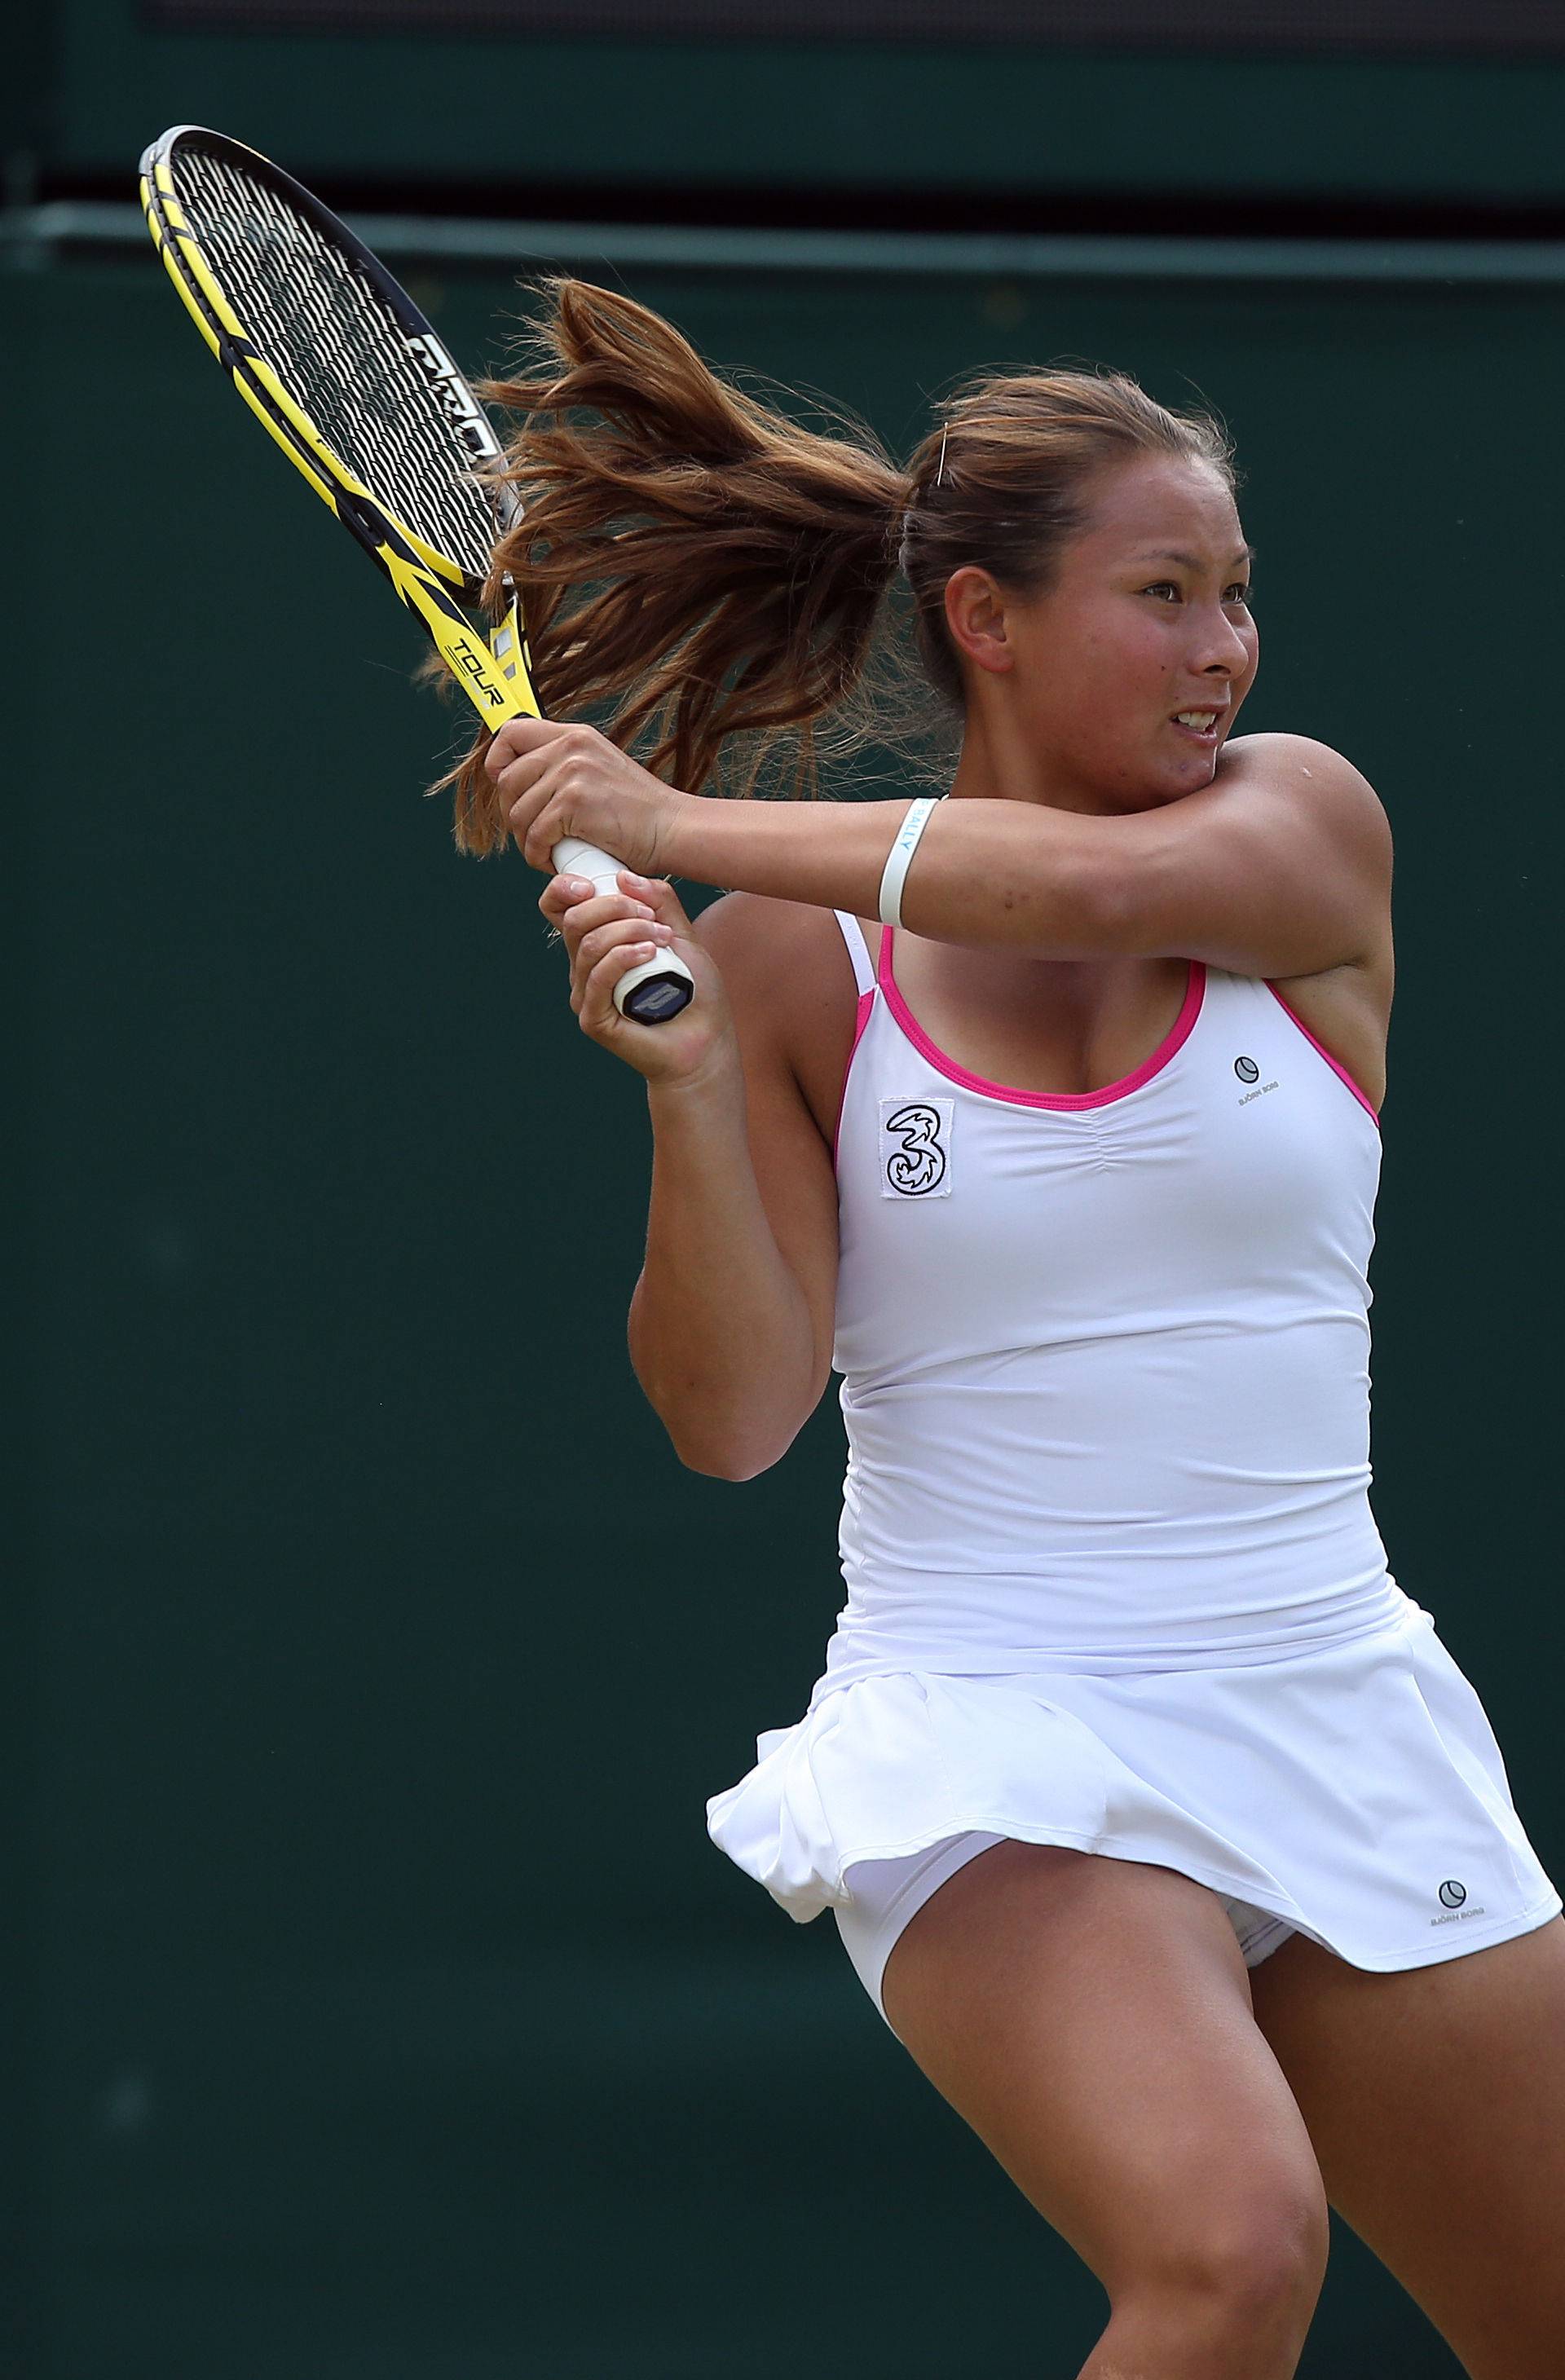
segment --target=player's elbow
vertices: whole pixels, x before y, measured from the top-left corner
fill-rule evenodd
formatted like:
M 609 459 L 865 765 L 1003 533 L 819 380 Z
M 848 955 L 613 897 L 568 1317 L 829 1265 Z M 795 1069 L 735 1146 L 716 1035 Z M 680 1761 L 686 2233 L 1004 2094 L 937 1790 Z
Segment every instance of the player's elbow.
M 767 1382 L 764 1392 L 748 1397 L 720 1390 L 717 1394 L 654 1397 L 652 1401 L 682 1466 L 699 1475 L 737 1484 L 752 1480 L 780 1462 L 788 1451 L 819 1401 L 822 1382 Z
M 740 1485 L 754 1479 L 779 1462 L 789 1448 L 796 1430 L 784 1437 L 742 1439 L 734 1436 L 682 1436 L 670 1429 L 671 1441 L 682 1466 L 701 1475 Z

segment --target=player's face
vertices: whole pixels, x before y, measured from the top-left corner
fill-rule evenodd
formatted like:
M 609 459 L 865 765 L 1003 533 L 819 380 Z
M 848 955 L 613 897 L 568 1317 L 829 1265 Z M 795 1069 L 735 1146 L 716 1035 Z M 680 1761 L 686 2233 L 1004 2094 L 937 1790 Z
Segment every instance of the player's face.
M 1233 499 L 1217 469 L 1203 464 L 1146 456 L 1112 468 L 1090 485 L 1088 524 L 1068 545 L 1048 593 L 1005 605 L 1007 636 L 1015 638 L 1012 692 L 1026 738 L 1066 800 L 1110 809 L 1144 808 L 1177 798 L 1207 783 L 1258 666 L 1258 637 L 1247 602 L 1250 564 Z

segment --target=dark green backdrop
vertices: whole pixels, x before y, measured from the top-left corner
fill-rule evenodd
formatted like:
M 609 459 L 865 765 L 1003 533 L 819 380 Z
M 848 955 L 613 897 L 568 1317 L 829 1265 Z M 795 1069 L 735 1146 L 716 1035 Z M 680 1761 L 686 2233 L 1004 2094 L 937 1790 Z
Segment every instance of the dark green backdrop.
M 638 1083 L 576 1034 L 521 864 L 464 865 L 421 789 L 457 722 L 407 684 L 414 633 L 225 388 L 149 257 L 10 274 L 1 285 L 19 550 L 20 755 L 3 816 L 13 1447 L 25 1475 L 3 1610 L 10 1866 L 4 1954 L 10 2363 L 30 2380 L 794 2380 L 1074 2373 L 1101 2322 L 1101 2295 L 906 2064 L 854 1982 L 829 1921 L 799 1932 L 706 1842 L 702 1801 L 748 1765 L 755 1730 L 798 1716 L 834 1610 L 838 1421 L 830 1401 L 780 1469 L 741 1488 L 683 1474 L 630 1379 L 623 1317 L 638 1263 L 648 1141 Z M 1430 1608 L 1486 1701 L 1539 1853 L 1565 1872 L 1557 1696 L 1555 918 L 1563 863 L 1556 724 L 1560 292 L 1450 287 L 1041 282 L 698 273 L 633 277 L 720 359 L 826 388 L 911 442 L 932 388 L 975 361 L 1087 355 L 1225 409 L 1247 468 L 1264 666 L 1245 720 L 1339 744 L 1381 787 L 1398 833 L 1401 957 L 1376 1284 L 1377 1508 L 1401 1585 Z M 1421 2315 L 1343 2234 L 1304 2369 L 1315 2380 L 1455 2373 Z M 425 277 L 419 293 L 464 358 L 490 355 L 515 294 L 503 281 Z
M 1553 211 L 1565 200 L 1565 154 L 1559 140 L 1565 55 L 1507 50 L 1486 10 L 1468 9 L 1472 55 L 1384 55 L 1239 42 L 1141 48 L 1109 31 L 1097 45 L 969 43 L 956 6 L 946 42 L 671 39 L 587 36 L 540 41 L 481 33 L 343 32 L 340 11 L 331 32 L 280 30 L 261 0 L 249 30 L 173 30 L 141 0 L 55 0 L 10 11 L 0 85 L 0 147 L 28 156 L 59 186 L 118 176 L 147 138 L 181 118 L 218 126 L 281 158 L 314 183 L 324 176 L 456 190 L 479 212 L 504 188 L 529 185 L 571 208 L 574 188 L 685 188 L 726 191 L 945 193 L 957 203 L 1048 200 L 1199 200 L 1242 232 L 1248 204 L 1267 201 Z

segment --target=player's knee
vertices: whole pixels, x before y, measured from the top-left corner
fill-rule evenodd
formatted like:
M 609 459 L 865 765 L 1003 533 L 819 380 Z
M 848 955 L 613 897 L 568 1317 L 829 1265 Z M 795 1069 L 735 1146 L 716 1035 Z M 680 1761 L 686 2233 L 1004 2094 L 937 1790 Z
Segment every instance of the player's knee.
M 1233 2204 L 1209 2209 L 1203 2219 L 1194 2209 L 1177 2241 L 1167 2242 L 1146 2278 L 1163 2291 L 1203 2310 L 1221 2325 L 1264 2333 L 1269 2324 L 1307 2319 L 1317 2300 L 1325 2273 L 1329 2244 L 1328 2210 L 1318 2178 L 1304 2174 L 1256 2188 Z

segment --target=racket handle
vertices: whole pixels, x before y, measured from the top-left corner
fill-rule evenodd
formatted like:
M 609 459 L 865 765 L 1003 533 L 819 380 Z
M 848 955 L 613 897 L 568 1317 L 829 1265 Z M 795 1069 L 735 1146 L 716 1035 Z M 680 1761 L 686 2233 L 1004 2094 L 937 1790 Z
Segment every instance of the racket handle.
M 694 979 L 688 968 L 673 950 L 664 950 L 653 958 L 627 971 L 618 979 L 613 995 L 616 1009 L 633 1021 L 648 1025 L 665 1023 L 681 1013 L 694 996 Z M 622 864 L 597 847 L 575 838 L 566 838 L 552 847 L 552 857 L 555 871 L 587 877 L 600 892 L 619 892 L 618 876 Z

